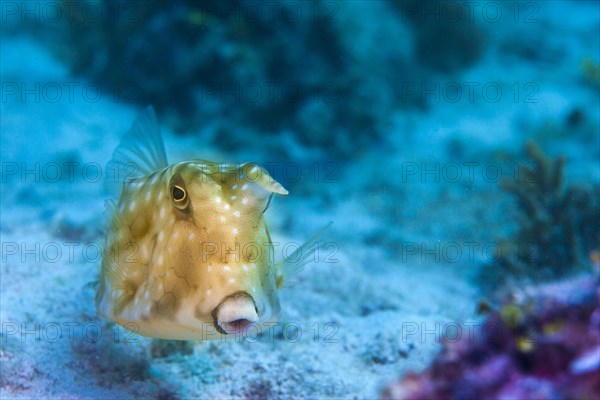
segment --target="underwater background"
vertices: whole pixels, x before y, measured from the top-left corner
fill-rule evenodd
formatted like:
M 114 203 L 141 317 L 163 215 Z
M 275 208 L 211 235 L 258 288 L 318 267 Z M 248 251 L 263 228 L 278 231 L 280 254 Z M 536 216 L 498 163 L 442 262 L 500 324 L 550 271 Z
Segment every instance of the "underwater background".
M 600 270 L 600 3 L 596 1 L 396 1 L 392 0 L 286 1 L 97 1 L 1 1 L 0 6 L 1 151 L 0 390 L 1 399 L 41 398 L 166 399 L 223 398 L 458 398 L 600 398 L 600 316 L 598 282 Z M 332 220 L 308 266 L 279 293 L 283 311 L 279 323 L 266 333 L 236 341 L 186 342 L 143 338 L 97 316 L 95 301 L 105 229 L 105 166 L 123 135 L 145 105 L 154 105 L 170 162 L 194 159 L 261 165 L 291 193 L 272 202 L 266 216 L 279 260 Z

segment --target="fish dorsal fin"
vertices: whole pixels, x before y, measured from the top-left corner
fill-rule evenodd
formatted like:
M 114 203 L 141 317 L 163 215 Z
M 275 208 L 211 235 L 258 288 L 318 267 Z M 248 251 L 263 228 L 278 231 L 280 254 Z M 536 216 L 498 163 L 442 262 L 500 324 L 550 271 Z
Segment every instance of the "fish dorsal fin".
M 153 172 L 167 167 L 167 158 L 156 115 L 152 106 L 147 106 L 138 116 L 133 123 L 131 127 L 122 138 L 120 143 L 113 153 L 112 158 L 107 165 L 106 172 L 107 182 L 111 191 L 122 186 L 124 181 L 133 179 L 149 175 Z

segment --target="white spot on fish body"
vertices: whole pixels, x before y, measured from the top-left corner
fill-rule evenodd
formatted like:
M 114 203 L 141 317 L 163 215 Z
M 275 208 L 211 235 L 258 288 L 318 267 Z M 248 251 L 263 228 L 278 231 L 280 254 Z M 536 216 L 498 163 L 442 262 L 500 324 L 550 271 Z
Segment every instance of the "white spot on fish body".
M 147 244 L 143 244 L 141 249 L 142 255 L 143 258 L 147 260 L 149 256 L 149 251 L 148 246 Z
M 249 201 L 247 197 L 243 197 L 242 202 L 242 204 L 247 205 Z
M 193 232 L 190 232 L 189 236 L 188 234 L 188 240 L 190 240 L 190 241 L 194 239 L 195 235 Z
M 131 317 L 134 321 L 135 320 L 139 319 L 139 309 L 134 308 L 132 312 L 131 313 Z
M 145 199 L 147 203 L 150 199 L 151 195 L 151 191 L 147 191 L 146 194 Z
M 136 202 L 135 201 L 131 201 L 129 205 L 129 210 L 130 212 L 134 211 L 136 206 Z
M 230 272 L 230 267 L 228 265 L 224 265 L 223 267 L 223 271 L 227 273 L 229 270 Z
M 248 187 L 248 185 L 246 184 L 244 184 L 241 189 L 242 190 L 246 190 Z

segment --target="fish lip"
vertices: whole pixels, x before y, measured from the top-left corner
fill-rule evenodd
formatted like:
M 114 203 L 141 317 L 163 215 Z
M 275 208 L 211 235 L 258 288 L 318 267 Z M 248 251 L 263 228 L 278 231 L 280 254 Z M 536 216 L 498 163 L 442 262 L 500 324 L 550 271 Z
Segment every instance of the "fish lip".
M 247 330 L 247 328 L 257 321 L 253 321 L 242 318 L 231 321 L 224 322 L 219 323 L 219 312 L 224 303 L 231 301 L 235 301 L 251 300 L 257 316 L 259 315 L 254 298 L 246 291 L 237 291 L 227 296 L 212 310 L 211 315 L 213 319 L 213 324 L 218 333 L 225 335 L 239 334 Z M 231 328 L 227 330 L 222 327 L 221 324 L 231 324 Z

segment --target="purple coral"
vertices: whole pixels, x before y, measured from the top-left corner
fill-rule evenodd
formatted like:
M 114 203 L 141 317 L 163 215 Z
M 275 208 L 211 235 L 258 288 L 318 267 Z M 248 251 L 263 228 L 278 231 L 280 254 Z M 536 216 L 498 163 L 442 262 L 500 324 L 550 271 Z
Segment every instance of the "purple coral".
M 485 329 L 479 329 L 473 337 L 465 337 L 454 343 L 447 343 L 430 367 L 421 374 L 410 373 L 384 390 L 382 397 L 386 399 L 474 399 L 478 398 L 535 399 L 600 399 L 600 290 L 596 279 L 583 278 L 529 289 L 521 301 L 511 303 L 488 317 L 484 326 L 496 326 L 502 335 L 485 335 Z

